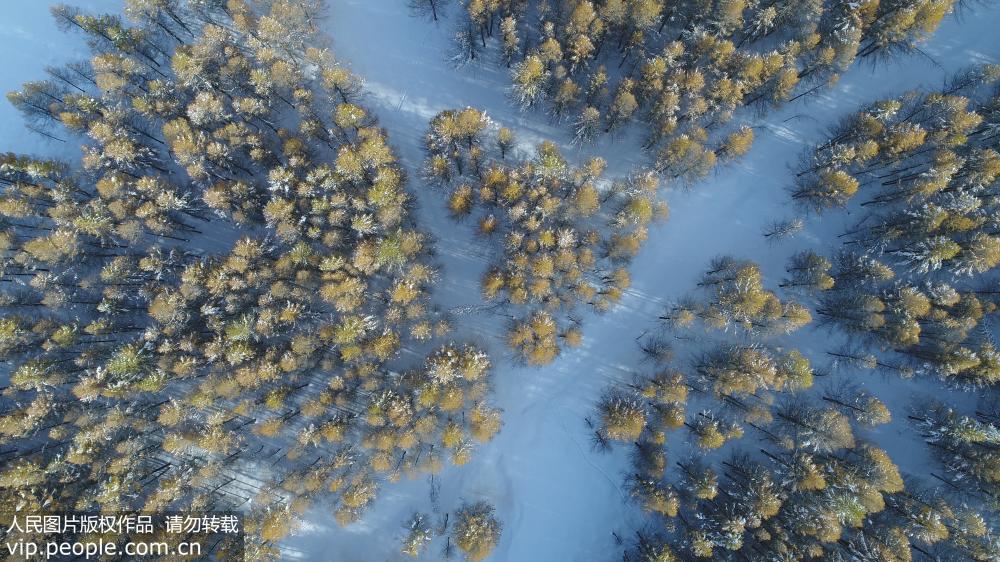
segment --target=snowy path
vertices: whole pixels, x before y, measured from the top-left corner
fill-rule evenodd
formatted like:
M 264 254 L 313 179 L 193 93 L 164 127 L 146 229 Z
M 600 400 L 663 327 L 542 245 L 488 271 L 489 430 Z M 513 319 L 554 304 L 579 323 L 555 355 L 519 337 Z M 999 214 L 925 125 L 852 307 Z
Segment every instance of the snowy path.
M 951 16 L 922 50 L 939 64 L 917 55 L 880 69 L 853 68 L 836 89 L 767 116 L 750 155 L 691 191 L 670 191 L 671 219 L 656 229 L 632 266 L 633 286 L 617 309 L 601 317 L 585 316 L 585 344 L 543 369 L 516 368 L 498 337 L 507 319 L 488 311 L 459 318 L 460 333 L 480 334 L 495 358 L 496 403 L 505 409 L 505 427 L 492 443 L 480 449 L 466 467 L 446 469 L 441 476 L 440 514 L 455 509 L 462 500 L 491 499 L 505 525 L 501 541 L 491 560 L 516 562 L 616 560 L 619 556 L 610 531 L 628 533 L 640 514 L 623 502 L 620 484 L 627 462 L 625 447 L 605 456 L 590 453 L 584 417 L 591 414 L 595 400 L 610 382 L 629 379 L 641 360 L 633 339 L 651 328 L 664 303 L 690 292 L 710 257 L 724 253 L 759 261 L 772 286 L 781 277 L 786 257 L 840 230 L 840 221 L 812 222 L 795 241 L 772 247 L 759 235 L 763 224 L 791 215 L 783 189 L 804 145 L 817 140 L 828 125 L 861 103 L 919 86 L 937 87 L 949 73 L 976 62 L 1000 61 L 1000 6 L 976 6 L 965 14 L 961 25 Z M 516 130 L 522 143 L 532 144 L 546 137 L 558 141 L 576 158 L 599 153 L 610 162 L 608 177 L 621 176 L 644 161 L 634 142 L 606 139 L 584 151 L 568 148 L 565 127 L 550 124 L 543 114 L 517 112 L 503 94 L 509 80 L 496 66 L 453 69 L 446 60 L 453 35 L 447 19 L 437 26 L 409 15 L 402 0 L 330 0 L 328 29 L 336 54 L 367 79 L 368 105 L 376 110 L 410 173 L 412 189 L 419 194 L 421 224 L 436 235 L 444 274 L 437 297 L 445 307 L 479 304 L 479 277 L 485 266 L 485 251 L 473 245 L 470 226 L 455 227 L 442 208 L 441 196 L 422 187 L 415 175 L 422 160 L 421 138 L 429 118 L 441 109 L 471 105 L 486 109 L 493 118 Z M 425 479 L 386 486 L 362 522 L 338 529 L 329 510 L 315 513 L 301 533 L 284 544 L 286 555 L 306 560 L 361 562 L 403 559 L 396 540 L 411 509 L 430 511 L 429 484 Z M 41 0 L 4 7 L 5 22 L 0 27 L 0 58 L 6 65 L 0 84 L 6 92 L 26 80 L 43 78 L 42 66 L 82 58 L 80 38 L 57 33 Z M 26 134 L 14 109 L 0 103 L 0 149 L 64 155 L 70 147 Z M 905 424 L 895 423 L 872 434 L 899 464 L 919 463 L 923 454 Z M 795 343 L 816 353 L 825 352 L 824 332 L 810 332 Z M 115 10 L 120 0 L 80 0 L 71 2 L 89 10 Z M 899 419 L 910 393 L 894 391 L 890 405 Z M 422 559 L 438 560 L 440 540 Z
M 470 465 L 444 471 L 440 509 L 454 509 L 462 499 L 490 498 L 504 523 L 502 540 L 491 560 L 517 562 L 615 560 L 620 556 L 610 531 L 631 532 L 619 523 L 640 521 L 634 508 L 623 505 L 620 484 L 627 465 L 626 447 L 606 456 L 590 453 L 585 422 L 602 389 L 612 380 L 628 380 L 632 368 L 641 368 L 634 338 L 655 326 L 653 321 L 665 302 L 690 292 L 710 257 L 725 252 L 760 262 L 769 281 L 777 284 L 788 256 L 840 230 L 841 220 L 829 220 L 821 227 L 812 223 L 793 242 L 770 246 L 760 234 L 763 224 L 792 214 L 784 188 L 804 145 L 819 139 L 827 126 L 860 103 L 920 86 L 937 87 L 949 73 L 974 63 L 1000 60 L 1000 43 L 993 37 L 1000 20 L 1000 7 L 975 7 L 959 23 L 951 16 L 922 50 L 947 72 L 919 54 L 883 68 L 855 67 L 835 90 L 766 116 L 749 157 L 691 191 L 670 191 L 671 220 L 655 230 L 633 265 L 633 286 L 617 309 L 600 317 L 586 316 L 584 345 L 543 369 L 514 368 L 496 336 L 485 341 L 499 361 L 496 372 L 496 403 L 505 409 L 505 426 L 494 442 L 478 450 Z M 479 304 L 478 281 L 485 266 L 482 249 L 470 246 L 471 226 L 454 226 L 443 209 L 440 195 L 421 185 L 416 175 L 423 157 L 420 141 L 429 118 L 442 109 L 473 105 L 516 132 L 526 148 L 544 138 L 556 140 L 577 159 L 598 153 L 609 161 L 608 177 L 620 176 L 644 161 L 634 142 L 606 139 L 584 151 L 569 147 L 565 126 L 551 124 L 545 114 L 519 112 L 504 96 L 508 78 L 494 65 L 453 68 L 447 61 L 452 33 L 448 19 L 436 25 L 409 15 L 398 0 L 331 0 L 328 29 L 337 56 L 365 78 L 370 101 L 412 175 L 411 188 L 419 194 L 421 223 L 436 235 L 445 272 L 438 296 L 446 306 Z M 428 510 L 428 483 L 420 481 L 391 486 L 363 524 L 338 530 L 328 514 L 320 514 L 300 536 L 287 541 L 304 559 L 399 560 L 397 537 L 410 509 Z M 867 435 L 883 444 L 897 462 L 921 453 L 904 424 L 894 424 Z M 487 313 L 460 319 L 460 332 L 501 335 L 505 318 Z M 826 334 L 808 330 L 796 343 L 806 349 Z M 899 393 L 889 401 L 899 419 L 909 394 Z M 422 559 L 439 560 L 439 541 Z M 871 386 L 885 386 L 881 380 L 870 380 Z M 813 354 L 827 350 L 818 345 Z

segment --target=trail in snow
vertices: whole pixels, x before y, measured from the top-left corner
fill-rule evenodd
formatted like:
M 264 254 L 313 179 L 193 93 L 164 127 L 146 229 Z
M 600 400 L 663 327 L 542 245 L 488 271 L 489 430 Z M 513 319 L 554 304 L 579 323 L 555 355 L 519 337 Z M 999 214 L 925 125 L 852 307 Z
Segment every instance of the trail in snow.
M 459 334 L 474 334 L 490 349 L 495 361 L 495 402 L 506 410 L 503 431 L 463 468 L 448 467 L 440 476 L 442 513 L 456 509 L 462 500 L 491 499 L 506 527 L 492 560 L 518 562 L 615 560 L 619 557 L 611 532 L 627 533 L 643 520 L 635 507 L 622 502 L 621 478 L 628 468 L 627 447 L 618 447 L 612 455 L 597 455 L 585 450 L 588 430 L 584 422 L 605 387 L 646 369 L 634 338 L 657 329 L 655 319 L 665 303 L 692 292 L 697 278 L 711 257 L 724 253 L 759 261 L 771 288 L 779 282 L 787 257 L 802 248 L 819 248 L 854 217 L 829 217 L 808 221 L 806 230 L 791 242 L 771 246 L 759 233 L 764 224 L 794 215 L 784 188 L 805 146 L 820 139 L 827 128 L 862 103 L 918 87 L 938 87 L 950 73 L 975 63 L 1000 61 L 1000 43 L 994 38 L 1000 23 L 1000 5 L 970 7 L 962 18 L 949 17 L 932 39 L 922 45 L 922 52 L 880 68 L 854 67 L 833 90 L 792 104 L 760 121 L 756 145 L 747 157 L 689 191 L 670 190 L 671 220 L 655 229 L 631 268 L 633 284 L 618 308 L 602 316 L 584 315 L 584 344 L 541 370 L 516 367 L 501 340 L 507 317 L 487 310 L 458 315 Z M 336 55 L 366 79 L 369 99 L 411 175 L 410 189 L 417 194 L 420 223 L 436 237 L 444 271 L 437 297 L 445 308 L 480 307 L 479 280 L 490 252 L 478 245 L 469 225 L 454 225 L 444 208 L 441 194 L 422 185 L 417 174 L 424 156 L 421 141 L 429 118 L 442 109 L 471 105 L 485 109 L 492 118 L 516 130 L 524 149 L 546 138 L 558 142 L 568 156 L 580 160 L 597 153 L 609 161 L 608 177 L 622 176 L 646 161 L 632 131 L 587 147 L 572 147 L 565 127 L 538 112 L 520 112 L 508 102 L 505 70 L 492 64 L 454 69 L 448 61 L 453 28 L 446 17 L 437 25 L 411 16 L 401 0 L 330 0 L 328 27 Z M 360 562 L 409 559 L 398 553 L 402 524 L 414 509 L 432 512 L 427 478 L 387 485 L 361 522 L 339 529 L 330 510 L 316 510 L 297 535 L 282 545 L 288 558 Z M 6 62 L 0 85 L 7 92 L 27 80 L 44 78 L 43 67 L 88 57 L 79 35 L 58 33 L 47 12 L 47 2 L 21 2 L 4 10 L 5 20 L 0 29 L 0 60 Z M 928 462 L 926 450 L 903 420 L 906 406 L 935 387 L 919 382 L 854 373 L 835 377 L 851 376 L 888 403 L 897 421 L 867 433 L 905 469 Z M 0 102 L 0 150 L 75 157 L 77 142 L 59 143 L 26 133 L 14 108 Z M 808 328 L 791 341 L 816 360 L 829 348 L 829 333 Z M 120 11 L 122 0 L 91 0 L 70 2 L 92 11 Z M 672 435 L 671 464 L 687 451 Z M 439 560 L 441 539 L 420 559 Z
M 712 256 L 725 253 L 759 262 L 771 286 L 779 283 L 787 257 L 801 249 L 820 246 L 854 217 L 831 217 L 808 221 L 806 230 L 789 243 L 771 245 L 759 234 L 764 224 L 795 215 L 784 188 L 805 146 L 820 139 L 829 126 L 860 104 L 917 87 L 938 87 L 951 73 L 974 63 L 1000 60 L 1000 45 L 992 36 L 1000 20 L 1000 7 L 976 6 L 960 22 L 952 16 L 922 49 L 927 56 L 911 56 L 881 68 L 855 67 L 829 92 L 793 103 L 759 122 L 757 143 L 746 158 L 690 190 L 669 190 L 670 221 L 655 229 L 632 266 L 633 285 L 617 309 L 599 317 L 585 313 L 583 347 L 565 352 L 554 364 L 537 370 L 514 366 L 501 341 L 505 317 L 495 314 L 469 314 L 458 318 L 459 333 L 480 334 L 496 361 L 496 403 L 505 409 L 505 427 L 493 442 L 479 449 L 469 465 L 444 471 L 441 504 L 444 510 L 457 508 L 461 500 L 491 499 L 506 527 L 492 559 L 498 561 L 613 560 L 621 556 L 610 532 L 628 532 L 642 520 L 634 506 L 622 504 L 621 479 L 628 467 L 627 446 L 608 456 L 579 450 L 589 431 L 583 421 L 606 386 L 644 368 L 634 337 L 656 329 L 655 319 L 665 303 L 692 292 L 699 274 Z M 583 148 L 572 146 L 564 124 L 552 123 L 544 113 L 519 111 L 508 101 L 505 70 L 492 64 L 455 69 L 448 61 L 453 27 L 446 17 L 436 25 L 411 16 L 397 0 L 332 0 L 327 24 L 336 55 L 365 78 L 370 102 L 411 174 L 411 189 L 418 195 L 420 221 L 437 239 L 444 271 L 438 297 L 446 307 L 479 305 L 479 280 L 489 254 L 479 247 L 469 225 L 455 225 L 448 216 L 440 193 L 421 184 L 418 173 L 423 159 L 422 140 L 429 118 L 443 109 L 468 106 L 484 109 L 491 118 L 515 130 L 524 149 L 545 138 L 558 142 L 568 156 L 580 160 L 597 153 L 609 161 L 608 177 L 621 177 L 646 161 L 631 133 Z M 359 561 L 402 559 L 394 542 L 409 511 L 427 506 L 427 484 L 418 481 L 391 486 L 372 511 L 378 523 L 338 530 L 327 513 L 310 520 L 318 527 L 288 541 L 308 560 L 325 553 Z M 881 443 L 901 465 L 926 461 L 926 452 L 900 418 L 918 385 L 853 373 L 853 377 L 889 402 L 898 421 L 864 435 Z M 821 364 L 830 336 L 824 330 L 810 329 L 792 341 Z M 435 547 L 421 559 L 440 559 Z M 668 461 L 678 461 L 683 445 Z

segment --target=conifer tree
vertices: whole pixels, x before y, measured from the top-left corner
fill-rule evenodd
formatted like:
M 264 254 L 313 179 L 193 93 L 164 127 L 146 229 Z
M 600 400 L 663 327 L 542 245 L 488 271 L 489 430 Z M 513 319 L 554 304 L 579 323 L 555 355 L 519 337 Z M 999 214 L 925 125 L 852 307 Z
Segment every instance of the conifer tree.
M 3 505 L 86 511 L 243 509 L 248 503 L 246 552 L 254 559 L 277 559 L 275 544 L 295 529 L 295 520 L 313 501 L 323 500 L 344 524 L 360 517 L 383 485 L 405 470 L 439 470 L 442 441 L 456 464 L 467 461 L 472 448 L 467 433 L 484 442 L 501 429 L 500 411 L 488 405 L 490 361 L 477 347 L 448 341 L 449 319 L 429 302 L 436 273 L 429 263 L 429 242 L 409 214 L 404 175 L 384 133 L 361 103 L 359 81 L 319 45 L 316 1 L 285 0 L 263 4 L 130 0 L 125 7 L 129 21 L 57 5 L 52 12 L 61 27 L 85 34 L 93 55 L 89 65 L 52 69 L 53 82 L 28 84 L 8 96 L 33 124 L 82 141 L 82 168 L 8 153 L 0 158 L 0 235 L 3 254 L 0 349 L 12 370 L 0 420 L 4 454 L 13 457 L 0 475 Z M 470 142 L 476 124 L 461 119 L 456 142 Z M 400 359 L 404 348 L 427 361 L 408 366 Z M 256 463 L 266 457 L 271 469 L 262 477 Z M 190 248 L 211 248 L 198 256 Z
M 502 528 L 500 521 L 496 519 L 493 506 L 483 500 L 479 502 L 464 505 L 457 511 L 452 533 L 456 544 L 469 561 L 478 561 L 487 558 L 495 547 L 499 540 Z

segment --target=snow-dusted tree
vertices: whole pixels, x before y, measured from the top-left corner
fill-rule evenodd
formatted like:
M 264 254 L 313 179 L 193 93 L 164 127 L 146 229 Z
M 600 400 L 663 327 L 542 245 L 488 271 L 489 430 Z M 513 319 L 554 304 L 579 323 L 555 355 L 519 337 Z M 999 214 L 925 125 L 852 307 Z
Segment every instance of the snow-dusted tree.
M 471 436 L 486 441 L 501 427 L 499 412 L 488 404 L 489 359 L 473 346 L 448 343 L 449 320 L 431 305 L 429 292 L 437 274 L 428 261 L 429 244 L 409 213 L 402 169 L 372 115 L 360 105 L 360 81 L 316 44 L 319 3 L 309 0 L 283 0 L 264 4 L 129 0 L 125 10 L 134 27 L 114 15 L 91 15 L 59 5 L 52 11 L 61 27 L 84 32 L 93 53 L 89 64 L 51 70 L 52 82 L 29 84 L 9 97 L 35 124 L 61 128 L 83 143 L 82 171 L 68 165 L 9 154 L 0 157 L 0 233 L 4 286 L 0 292 L 0 349 L 11 373 L 0 421 L 0 438 L 11 469 L 0 474 L 3 506 L 15 498 L 26 508 L 99 511 L 229 509 L 248 504 L 246 549 L 258 560 L 278 557 L 272 545 L 293 530 L 295 518 L 323 491 L 341 522 L 354 521 L 375 498 L 382 482 L 416 470 L 440 470 L 442 447 L 457 464 L 469 459 Z M 403 347 L 428 359 L 410 368 L 398 361 Z M 270 456 L 268 476 L 250 472 L 259 453 Z M 468 142 L 472 126 L 462 120 L 456 142 Z M 191 248 L 212 248 L 203 255 L 190 254 Z M 44 491 L 59 485 L 59 499 Z
M 456 544 L 469 561 L 478 561 L 487 558 L 496 546 L 500 538 L 502 527 L 501 523 L 495 516 L 495 508 L 486 501 L 482 501 L 464 505 L 456 512 L 456 516 L 452 531 L 452 535 Z

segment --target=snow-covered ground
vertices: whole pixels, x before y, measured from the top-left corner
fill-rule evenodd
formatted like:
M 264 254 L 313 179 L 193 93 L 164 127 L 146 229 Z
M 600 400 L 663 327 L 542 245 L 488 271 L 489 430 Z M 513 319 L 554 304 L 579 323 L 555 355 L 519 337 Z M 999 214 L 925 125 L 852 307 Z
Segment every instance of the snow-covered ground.
M 616 560 L 621 556 L 610 532 L 629 533 L 642 519 L 636 508 L 626 503 L 621 485 L 628 461 L 624 446 L 607 456 L 591 453 L 585 421 L 605 386 L 646 369 L 634 339 L 656 327 L 655 319 L 667 302 L 689 293 L 711 257 L 725 253 L 759 262 L 772 288 L 780 280 L 788 255 L 806 247 L 817 247 L 843 226 L 843 217 L 808 221 L 806 230 L 790 242 L 772 246 L 759 234 L 764 224 L 793 215 L 785 189 L 791 180 L 789 171 L 807 145 L 821 138 L 827 127 L 862 103 L 920 86 L 936 87 L 951 73 L 974 63 L 1000 60 L 1000 5 L 974 5 L 959 17 L 949 16 L 935 36 L 922 46 L 923 52 L 881 67 L 854 67 L 833 90 L 797 102 L 760 120 L 755 146 L 748 156 L 691 190 L 669 189 L 670 221 L 656 228 L 632 266 L 633 285 L 619 307 L 602 316 L 585 315 L 584 344 L 545 368 L 518 368 L 501 340 L 507 317 L 488 312 L 458 315 L 459 333 L 479 340 L 491 350 L 495 363 L 495 403 L 505 410 L 504 430 L 463 468 L 448 468 L 438 477 L 441 487 L 435 506 L 439 514 L 454 510 L 464 500 L 490 499 L 504 524 L 502 539 L 491 560 L 516 562 Z M 506 99 L 507 76 L 495 65 L 454 68 L 448 61 L 454 28 L 447 18 L 437 24 L 410 15 L 402 0 L 329 0 L 327 23 L 336 55 L 366 79 L 369 106 L 375 110 L 411 175 L 410 187 L 418 196 L 420 222 L 436 237 L 443 273 L 436 298 L 447 308 L 479 304 L 479 278 L 486 265 L 487 249 L 477 245 L 468 225 L 454 225 L 443 208 L 441 194 L 422 185 L 417 174 L 423 157 L 421 140 L 429 118 L 442 109 L 472 105 L 486 110 L 493 119 L 515 129 L 525 149 L 544 138 L 555 140 L 575 159 L 598 153 L 609 161 L 608 177 L 622 176 L 646 161 L 634 140 L 605 138 L 586 150 L 570 147 L 565 125 L 550 123 L 545 114 L 520 112 Z M 283 544 L 287 558 L 360 562 L 403 559 L 397 539 L 412 510 L 432 512 L 428 479 L 388 484 L 361 522 L 339 529 L 330 510 L 315 510 L 298 534 Z M 0 3 L 4 19 L 0 26 L 0 60 L 5 64 L 0 84 L 6 92 L 26 80 L 43 78 L 43 66 L 85 57 L 79 36 L 58 34 L 48 15 L 45 0 Z M 27 134 L 12 106 L 0 103 L 0 151 L 60 154 L 73 147 Z M 899 421 L 870 434 L 905 470 L 926 460 L 907 425 Z M 900 417 L 918 383 L 894 383 L 890 394 L 884 381 L 870 376 L 867 381 Z M 827 332 L 808 328 L 792 342 L 818 359 L 830 346 Z M 75 1 L 87 10 L 120 10 L 119 0 Z M 441 539 L 420 559 L 439 560 Z
M 590 452 L 585 421 L 604 387 L 644 369 L 634 338 L 656 327 L 655 319 L 666 302 L 689 293 L 711 257 L 725 253 L 759 262 L 773 287 L 780 281 L 788 255 L 806 247 L 815 247 L 841 229 L 844 219 L 812 220 L 798 238 L 775 247 L 759 234 L 766 223 L 793 215 L 785 188 L 804 147 L 820 139 L 830 125 L 860 104 L 921 86 L 937 87 L 954 71 L 978 62 L 1000 61 L 1000 43 L 994 36 L 1000 21 L 1000 6 L 977 6 L 958 16 L 949 17 L 935 36 L 921 47 L 923 52 L 883 67 L 854 67 L 835 89 L 770 114 L 758 124 L 756 144 L 747 157 L 691 190 L 668 190 L 671 218 L 655 230 L 632 266 L 633 287 L 616 310 L 584 321 L 585 344 L 544 368 L 515 368 L 500 340 L 506 318 L 486 313 L 459 318 L 459 333 L 480 334 L 497 358 L 495 402 L 506 411 L 503 431 L 464 467 L 447 469 L 441 477 L 440 510 L 452 510 L 463 500 L 489 499 L 495 503 L 505 528 L 493 560 L 511 562 L 617 560 L 621 553 L 610 532 L 629 535 L 642 516 L 623 502 L 622 479 L 628 463 L 626 446 L 607 456 Z M 454 68 L 449 61 L 454 26 L 447 18 L 437 24 L 410 16 L 399 0 L 331 0 L 327 26 L 336 55 L 366 79 L 369 100 L 412 175 L 411 188 L 419 194 L 421 224 L 436 235 L 444 271 L 438 297 L 447 306 L 479 303 L 479 278 L 485 267 L 486 249 L 476 245 L 469 226 L 454 226 L 443 207 L 441 194 L 421 185 L 417 175 L 423 156 L 421 141 L 428 119 L 442 109 L 469 106 L 485 109 L 492 119 L 515 129 L 526 149 L 539 140 L 552 138 L 578 159 L 598 153 L 609 161 L 608 177 L 623 176 L 646 160 L 633 140 L 605 138 L 585 150 L 569 147 L 565 124 L 554 124 L 541 112 L 521 112 L 507 99 L 508 76 L 495 64 Z M 362 523 L 339 530 L 329 514 L 316 514 L 298 536 L 286 542 L 289 553 L 307 559 L 330 558 L 365 561 L 402 559 L 394 539 L 412 509 L 429 510 L 429 482 L 423 480 L 389 486 Z M 925 461 L 924 452 L 905 423 L 905 405 L 916 386 L 893 382 L 894 393 L 876 392 L 888 402 L 899 421 L 869 434 L 902 465 Z M 793 342 L 819 358 L 828 348 L 828 332 L 808 329 Z M 439 560 L 441 540 L 423 558 Z M 888 387 L 881 379 L 868 375 L 868 386 Z
M 1 0 L 0 5 L 0 60 L 4 68 L 0 77 L 0 90 L 5 93 L 18 88 L 26 81 L 47 79 L 43 69 L 48 66 L 56 66 L 88 58 L 88 53 L 83 38 L 77 34 L 65 34 L 59 31 L 49 11 L 49 6 L 56 3 L 43 0 Z M 28 131 L 25 127 L 19 112 L 4 99 L 0 103 L 0 152 L 12 152 L 38 154 L 74 155 L 78 152 L 74 144 L 54 141 Z M 95 12 L 121 12 L 123 0 L 87 0 L 83 2 L 70 3 Z

